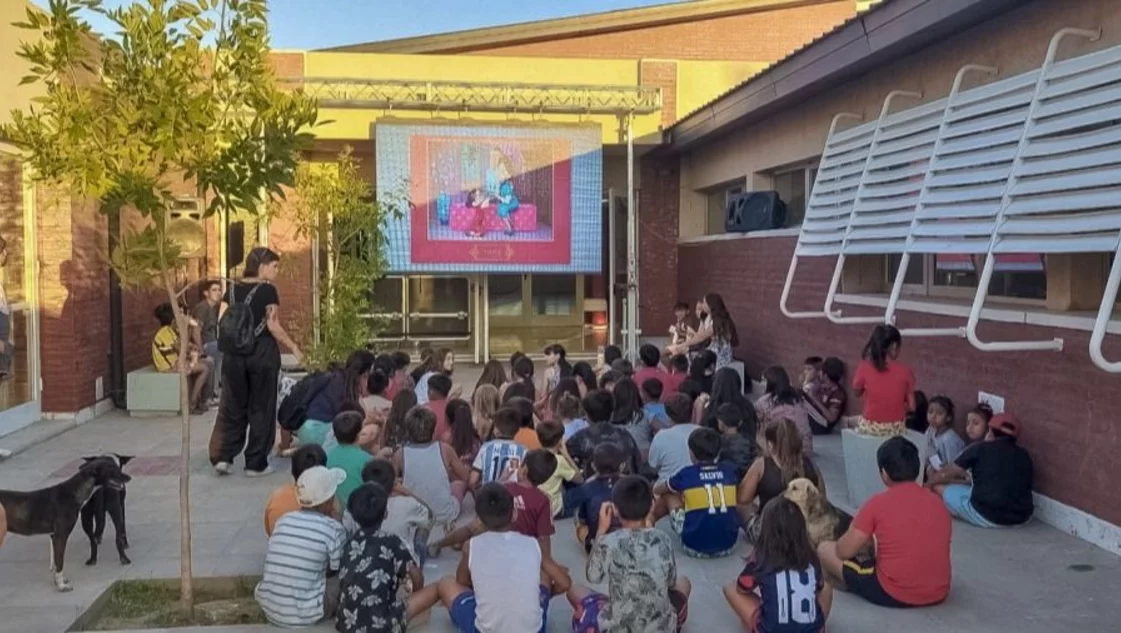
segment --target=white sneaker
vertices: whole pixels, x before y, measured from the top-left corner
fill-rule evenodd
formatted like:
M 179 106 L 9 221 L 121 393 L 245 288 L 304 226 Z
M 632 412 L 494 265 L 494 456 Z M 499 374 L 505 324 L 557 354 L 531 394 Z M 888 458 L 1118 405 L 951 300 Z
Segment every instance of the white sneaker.
M 245 472 L 246 477 L 254 478 L 259 477 L 264 477 L 273 474 L 274 470 L 270 466 L 266 466 L 263 470 L 257 471 L 247 469 Z
M 231 472 L 231 464 L 228 462 L 219 462 L 214 465 L 214 469 L 218 475 L 229 475 Z

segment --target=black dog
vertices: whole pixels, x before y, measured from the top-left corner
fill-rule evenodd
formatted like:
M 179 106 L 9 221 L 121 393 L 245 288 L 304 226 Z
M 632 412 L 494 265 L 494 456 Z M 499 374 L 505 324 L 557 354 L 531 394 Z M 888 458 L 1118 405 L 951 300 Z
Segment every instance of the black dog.
M 11 533 L 28 536 L 45 534 L 50 535 L 50 570 L 53 574 L 53 581 L 58 591 L 70 591 L 73 587 L 63 574 L 67 540 L 78 520 L 82 507 L 99 488 L 110 488 L 121 490 L 131 478 L 122 472 L 117 459 L 110 457 L 101 457 L 86 462 L 80 467 L 78 473 L 61 483 L 51 487 L 32 491 L 0 491 L 0 502 L 7 514 L 8 528 Z
M 98 558 L 98 546 L 101 544 L 106 525 L 106 514 L 112 522 L 115 530 L 115 542 L 121 564 L 132 564 L 125 551 L 129 546 L 125 521 L 125 503 L 126 491 L 123 485 L 119 490 L 113 487 L 99 487 L 81 509 L 81 523 L 84 532 L 90 540 L 90 556 L 85 565 L 96 565 Z M 87 464 L 99 459 L 110 459 L 116 462 L 119 468 L 123 468 L 134 457 L 118 455 L 114 453 L 98 457 L 89 457 L 83 458 Z

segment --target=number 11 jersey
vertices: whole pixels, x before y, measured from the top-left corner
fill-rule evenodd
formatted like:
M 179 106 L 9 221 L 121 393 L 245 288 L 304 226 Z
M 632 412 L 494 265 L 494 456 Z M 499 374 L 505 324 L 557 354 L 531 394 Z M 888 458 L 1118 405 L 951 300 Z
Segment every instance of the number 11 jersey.
M 695 464 L 681 470 L 667 482 L 671 490 L 681 495 L 685 513 L 684 523 L 681 534 L 683 546 L 695 553 L 704 556 L 716 556 L 728 553 L 737 543 L 740 520 L 736 510 L 737 478 L 735 465 L 724 463 Z

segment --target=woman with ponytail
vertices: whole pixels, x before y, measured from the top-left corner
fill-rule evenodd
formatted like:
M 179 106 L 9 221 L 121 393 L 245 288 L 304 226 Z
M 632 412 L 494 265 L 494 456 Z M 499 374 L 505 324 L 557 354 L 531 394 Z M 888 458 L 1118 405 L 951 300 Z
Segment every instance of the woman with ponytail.
M 756 459 L 739 485 L 736 503 L 742 512 L 748 511 L 753 501 L 758 499 L 758 508 L 763 509 L 771 499 L 782 495 L 791 481 L 801 478 L 809 479 L 824 496 L 825 492 L 824 481 L 815 465 L 803 451 L 802 436 L 794 422 L 787 418 L 763 428 L 761 445 L 765 446 L 764 455 Z M 758 533 L 758 511 L 749 517 L 745 517 L 745 529 L 749 542 L 754 543 Z
M 898 329 L 891 325 L 881 324 L 875 328 L 863 351 L 862 360 L 856 370 L 853 381 L 854 394 L 863 397 L 863 408 L 857 431 L 863 434 L 884 437 L 902 435 L 906 432 L 905 422 L 908 412 L 915 410 L 915 378 L 909 366 L 897 360 L 901 352 L 902 338 Z
M 360 403 L 368 394 L 369 377 L 374 365 L 375 355 L 365 350 L 357 350 L 350 355 L 342 369 L 335 369 L 326 385 L 309 401 L 307 409 L 307 419 L 296 433 L 299 445 L 318 444 L 329 450 L 334 444 L 332 429 L 332 422 L 344 403 Z

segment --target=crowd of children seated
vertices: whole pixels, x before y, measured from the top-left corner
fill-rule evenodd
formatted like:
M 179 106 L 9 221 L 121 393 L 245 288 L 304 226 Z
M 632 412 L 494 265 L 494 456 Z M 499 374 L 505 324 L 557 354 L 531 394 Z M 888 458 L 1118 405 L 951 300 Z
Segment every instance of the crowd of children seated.
M 809 358 L 796 386 L 782 367 L 764 371 L 765 394 L 752 404 L 735 369 L 714 363 L 708 350 L 668 357 L 651 344 L 637 350 L 638 368 L 608 347 L 599 366 L 568 361 L 560 344 L 544 348 L 545 368 L 538 377 L 532 360 L 517 352 L 506 363 L 490 360 L 469 396 L 454 381 L 455 358 L 451 350 L 425 350 L 416 369 L 407 354 L 354 353 L 307 402 L 307 418 L 296 432 L 297 446 L 289 449 L 294 482 L 273 492 L 264 510 L 269 552 L 256 598 L 273 624 L 298 627 L 333 617 L 340 632 L 404 631 L 409 621 L 442 603 L 459 631 L 484 633 L 544 631 L 550 599 L 563 594 L 574 607 L 573 631 L 679 631 L 687 616 L 691 583 L 677 572 L 674 538 L 687 556 L 699 559 L 730 556 L 742 537 L 753 546 L 742 575 L 723 590 L 728 603 L 749 631 L 810 633 L 823 630 L 836 587 L 883 606 L 920 606 L 944 601 L 950 587 L 950 515 L 982 527 L 1020 525 L 1031 518 L 1032 461 L 1016 443 L 1020 423 L 980 405 L 965 418 L 968 443 L 956 432 L 954 404 L 945 396 L 932 397 L 918 420 L 914 375 L 899 359 L 903 340 L 892 326 L 877 327 L 853 378 L 853 390 L 864 397 L 857 432 L 888 437 L 877 452 L 877 465 L 887 490 L 868 501 L 835 540 L 811 541 L 803 510 L 785 495 L 791 482 L 806 480 L 824 496 L 825 482 L 813 460 L 813 438 L 838 426 L 845 408 L 844 365 L 838 358 Z M 555 521 L 572 520 L 587 557 L 587 581 L 607 587 L 604 594 L 573 583 L 569 571 L 552 560 Z M 423 577 L 424 562 L 449 548 L 460 549 L 456 573 L 437 582 Z M 924 464 L 914 443 L 898 436 L 920 427 L 929 446 Z M 467 495 L 473 496 L 475 519 L 460 521 Z M 653 527 L 664 518 L 668 531 Z

